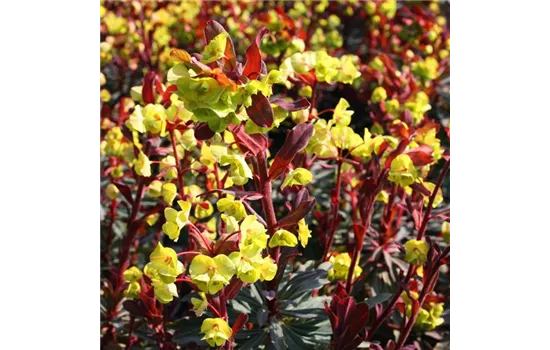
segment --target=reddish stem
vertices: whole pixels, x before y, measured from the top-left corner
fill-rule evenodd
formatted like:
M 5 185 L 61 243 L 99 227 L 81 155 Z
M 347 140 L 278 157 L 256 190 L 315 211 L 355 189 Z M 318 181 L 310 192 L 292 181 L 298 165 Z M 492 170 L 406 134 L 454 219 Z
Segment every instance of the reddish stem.
M 450 166 L 450 158 L 444 165 L 440 173 L 437 181 L 435 186 L 429 199 L 428 206 L 425 213 L 421 226 L 418 231 L 416 240 L 421 240 L 426 232 L 427 225 L 430 220 L 430 215 L 433 208 L 433 203 L 438 191 L 441 186 L 445 176 Z
M 337 169 L 336 192 L 335 199 L 336 197 L 336 202 L 332 208 L 332 216 L 331 214 L 332 222 L 331 229 L 329 233 L 328 240 L 325 245 L 323 255 L 323 261 L 328 261 L 328 254 L 330 250 L 335 234 L 337 227 L 338 220 L 338 215 L 340 200 L 341 176 L 342 161 L 337 160 L 338 164 Z
M 268 175 L 266 156 L 265 152 L 262 152 L 257 158 L 260 191 L 263 195 L 261 202 L 264 215 L 267 225 L 268 234 L 270 237 L 274 234 L 274 230 L 277 224 L 276 217 L 272 200 L 272 185 L 271 180 Z M 277 264 L 279 257 L 279 247 L 271 248 L 270 254 Z
M 106 239 L 106 246 L 105 250 L 104 259 L 109 266 L 111 263 L 111 256 L 110 256 L 112 240 L 113 236 L 113 226 L 116 219 L 117 211 L 117 206 L 118 202 L 116 198 L 111 201 L 110 214 L 110 218 L 109 227 Z
M 180 188 L 180 193 L 182 200 L 185 200 L 185 193 L 184 186 L 180 164 L 178 157 L 176 144 L 174 131 L 172 130 L 170 133 L 171 141 L 175 160 L 176 164 L 177 176 L 178 185 Z
M 130 350 L 133 344 L 133 340 L 132 336 L 134 325 L 135 320 L 133 315 L 130 315 L 129 327 L 128 336 L 128 342 L 125 348 L 126 350 Z

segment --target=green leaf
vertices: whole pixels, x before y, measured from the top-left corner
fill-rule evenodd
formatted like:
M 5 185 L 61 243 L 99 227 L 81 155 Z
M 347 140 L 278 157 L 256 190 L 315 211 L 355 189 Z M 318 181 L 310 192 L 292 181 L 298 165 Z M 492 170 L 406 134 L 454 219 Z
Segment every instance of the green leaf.
M 134 334 L 136 335 L 141 339 L 149 341 L 155 343 L 156 341 L 154 337 L 154 331 L 150 329 L 143 329 L 139 328 L 134 330 Z
M 327 278 L 327 270 L 317 269 L 319 270 L 308 271 L 300 273 L 295 274 L 294 277 L 289 280 L 279 291 L 279 298 L 284 299 L 290 300 L 298 298 L 301 294 L 305 293 L 310 292 L 321 287 L 329 282 Z
M 286 349 L 283 329 L 281 325 L 281 322 L 275 319 L 273 319 L 270 325 L 270 339 L 276 350 L 284 350 Z
M 381 304 L 393 296 L 391 293 L 381 293 L 370 299 L 366 300 L 366 302 L 369 307 L 370 308 L 374 307 L 377 304 Z
M 251 337 L 244 343 L 238 347 L 239 349 L 244 350 L 254 350 L 258 349 L 260 345 L 264 344 L 267 337 L 267 328 L 256 332 L 256 334 Z

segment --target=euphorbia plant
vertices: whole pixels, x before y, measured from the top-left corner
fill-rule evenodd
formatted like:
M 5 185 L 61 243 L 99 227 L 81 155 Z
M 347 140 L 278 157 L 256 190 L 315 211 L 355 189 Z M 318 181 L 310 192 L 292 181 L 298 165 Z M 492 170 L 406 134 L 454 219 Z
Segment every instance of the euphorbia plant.
M 164 349 L 203 347 L 252 349 L 263 348 L 309 349 L 314 348 L 353 349 L 365 342 L 372 348 L 403 349 L 413 335 L 422 341 L 422 334 L 443 324 L 444 298 L 437 286 L 449 260 L 448 223 L 441 230 L 446 240 L 426 235 L 430 222 L 449 220 L 448 209 L 438 209 L 443 200 L 442 187 L 450 166 L 449 151 L 440 145 L 440 124 L 426 116 L 430 101 L 417 85 L 429 86 L 436 77 L 432 60 L 409 62 L 402 74 L 384 53 L 365 66 L 357 55 L 333 55 L 315 45 L 308 45 L 278 49 L 279 60 L 266 59 L 261 50 L 282 28 L 291 27 L 287 33 L 298 33 L 292 19 L 280 8 L 262 19 L 274 32 L 261 27 L 240 60 L 233 40 L 222 24 L 209 19 L 203 26 L 203 44 L 197 51 L 172 48 L 168 56 L 174 64 L 165 74 L 148 57 L 150 71 L 144 75 L 142 84 L 131 88 L 132 102 L 120 100 L 116 117 L 104 110 L 102 148 L 105 181 L 106 235 L 103 261 L 106 267 L 102 289 L 102 345 L 114 344 L 152 346 Z M 343 97 L 332 108 L 317 111 L 324 92 L 344 86 L 355 86 L 374 84 L 368 97 L 372 126 L 359 131 L 352 120 L 360 116 Z M 341 24 L 332 16 L 325 25 L 333 29 Z M 323 182 L 329 182 L 330 193 L 319 193 Z M 380 12 L 391 15 L 391 0 Z M 276 134 L 282 134 L 280 146 L 273 143 Z M 311 244 L 318 248 L 315 254 L 306 253 Z M 395 338 L 387 335 L 388 328 L 397 330 Z M 119 27 L 110 16 L 107 27 Z M 386 288 L 375 288 L 383 280 Z

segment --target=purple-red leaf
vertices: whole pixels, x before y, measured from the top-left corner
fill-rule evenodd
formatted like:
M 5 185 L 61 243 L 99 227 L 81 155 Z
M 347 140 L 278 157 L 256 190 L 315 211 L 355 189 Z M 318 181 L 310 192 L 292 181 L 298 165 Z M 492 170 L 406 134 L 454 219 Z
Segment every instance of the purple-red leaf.
M 132 315 L 136 317 L 141 317 L 145 316 L 145 313 L 142 306 L 138 301 L 134 300 L 127 300 L 123 302 L 123 306 L 125 310 L 129 312 Z
M 304 187 L 300 190 L 299 190 L 294 199 L 292 204 L 292 208 L 295 209 L 303 202 L 309 200 L 309 190 L 308 192 L 307 188 Z
M 206 140 L 212 138 L 215 134 L 215 132 L 211 130 L 206 122 L 200 122 L 196 124 L 195 131 L 195 136 L 197 140 Z
M 257 155 L 267 149 L 267 139 L 261 134 L 255 134 L 251 135 L 247 134 L 244 130 L 244 123 L 237 126 L 228 127 L 233 134 L 235 140 L 239 148 L 243 153 L 248 152 L 252 153 L 253 155 Z
M 295 225 L 303 218 L 312 210 L 316 203 L 316 199 L 314 198 L 307 201 L 304 201 L 299 204 L 296 209 L 295 209 L 290 213 L 281 219 L 278 223 L 278 227 L 286 227 Z
M 261 53 L 259 48 L 262 38 L 270 31 L 266 28 L 262 28 L 257 35 L 255 41 L 247 48 L 246 53 L 246 58 L 247 60 L 243 70 L 243 75 L 251 79 L 256 79 L 260 74 L 262 70 L 262 63 Z
M 261 92 L 256 94 L 251 96 L 252 102 L 251 106 L 246 109 L 248 115 L 252 120 L 256 124 L 261 127 L 272 127 L 274 119 L 273 110 L 269 101 Z
M 233 251 L 234 251 L 237 244 L 239 240 L 239 235 L 237 230 L 236 232 L 226 233 L 222 234 L 216 242 L 214 249 L 217 253 L 229 255 Z
M 297 153 L 304 149 L 307 145 L 309 140 L 313 134 L 314 126 L 310 123 L 303 123 L 296 126 L 288 132 L 287 136 L 283 145 L 276 155 L 272 164 L 269 170 L 269 177 L 272 179 L 276 179 L 285 169 L 291 162 Z
M 277 99 L 270 102 L 277 105 L 287 111 L 291 111 L 291 112 L 300 110 L 307 109 L 311 106 L 308 100 L 304 98 L 302 98 L 302 99 L 290 102 L 283 99 Z
M 433 155 L 433 150 L 429 146 L 425 145 L 419 145 L 421 146 L 411 149 L 405 153 L 410 157 L 413 162 L 415 166 L 424 166 L 429 164 L 434 161 Z
M 114 182 L 113 180 L 113 184 L 115 184 L 120 191 L 124 197 L 129 203 L 131 205 L 133 204 L 133 200 L 131 192 L 130 187 L 120 182 Z
M 147 104 L 156 102 L 155 101 L 155 96 L 154 91 L 155 85 L 158 80 L 159 84 L 158 78 L 155 73 L 151 71 L 146 74 L 143 81 L 142 95 L 144 103 Z
M 423 184 L 419 183 L 414 183 L 410 185 L 411 188 L 416 191 L 421 193 L 423 195 L 429 197 L 431 194 L 430 190 L 426 188 Z

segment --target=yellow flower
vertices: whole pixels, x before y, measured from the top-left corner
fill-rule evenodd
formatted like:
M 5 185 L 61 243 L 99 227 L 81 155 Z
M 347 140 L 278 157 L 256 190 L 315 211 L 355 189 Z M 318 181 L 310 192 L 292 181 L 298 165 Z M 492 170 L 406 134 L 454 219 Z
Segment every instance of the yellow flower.
M 291 170 L 285 179 L 281 186 L 281 190 L 282 189 L 288 186 L 301 185 L 306 185 L 311 182 L 312 178 L 312 174 L 309 170 L 302 168 L 298 168 Z
M 414 183 L 417 177 L 417 171 L 410 157 L 404 154 L 399 154 L 396 158 L 392 160 L 390 170 L 388 177 L 389 180 L 398 184 L 402 186 L 406 186 L 410 185 Z
M 225 224 L 226 226 L 226 230 L 228 233 L 232 233 L 238 231 L 239 229 L 239 225 L 237 221 L 233 216 L 229 216 L 225 214 L 221 214 L 221 218 Z
M 371 139 L 371 134 L 367 128 L 365 128 L 364 131 L 363 143 L 356 147 L 350 152 L 354 156 L 363 158 L 365 160 L 370 159 L 371 156 L 374 150 L 375 143 L 373 139 Z
M 152 284 L 154 288 L 154 292 L 155 296 L 158 300 L 160 302 L 164 304 L 168 303 L 172 301 L 174 297 L 178 297 L 177 288 L 175 283 L 164 284 L 162 281 L 153 279 Z
M 165 284 L 169 284 L 175 282 L 177 276 L 183 273 L 184 269 L 183 264 L 178 260 L 176 252 L 172 249 L 163 247 L 161 243 L 158 243 L 158 245 L 150 255 L 150 262 L 144 267 L 144 273 L 153 280 L 158 280 Z
M 226 321 L 220 318 L 207 318 L 202 323 L 200 332 L 206 335 L 200 340 L 204 340 L 212 347 L 218 347 L 222 346 L 225 342 L 231 338 L 232 334 L 232 330 L 229 326 Z
M 198 203 L 195 207 L 195 211 L 194 211 L 196 219 L 203 219 L 213 214 L 214 209 L 211 203 L 207 201 L 205 202 Z M 204 208 L 203 205 L 207 207 L 208 208 Z
M 141 286 L 140 281 L 142 277 L 142 272 L 136 267 L 134 266 L 124 271 L 123 276 L 124 281 L 129 283 L 128 288 L 124 291 L 124 295 L 129 298 L 133 298 L 138 297 L 141 290 Z
M 404 260 L 409 263 L 418 266 L 422 266 L 427 260 L 427 255 L 430 248 L 428 244 L 424 241 L 412 239 L 405 243 L 405 256 Z
M 123 279 L 127 282 L 135 282 L 142 279 L 142 272 L 136 267 L 134 266 L 124 271 L 123 275 Z
M 387 96 L 387 94 L 386 90 L 382 87 L 376 87 L 373 91 L 370 99 L 371 99 L 372 102 L 377 103 L 386 100 Z
M 247 215 L 246 210 L 242 201 L 231 199 L 233 198 L 222 198 L 217 202 L 217 206 L 218 210 L 230 216 L 233 216 L 238 222 Z
M 347 126 L 349 125 L 351 121 L 351 117 L 354 113 L 354 111 L 349 111 L 346 109 L 350 107 L 350 105 L 346 99 L 342 98 L 341 98 L 335 108 L 333 115 L 333 119 L 337 125 Z
M 382 190 L 382 191 L 378 193 L 376 200 L 377 201 L 387 204 L 388 204 L 389 198 L 389 197 L 388 193 L 384 190 Z
M 304 219 L 301 219 L 298 223 L 298 235 L 301 245 L 305 248 L 308 243 L 309 238 L 311 238 L 311 229 L 310 231 L 307 224 L 306 224 Z
M 232 277 L 235 273 L 236 268 L 234 264 L 226 255 L 220 254 L 213 258 L 202 254 L 201 254 L 194 257 L 190 265 L 189 270 L 193 283 L 195 283 L 200 290 L 206 293 L 215 294 L 221 290 L 225 285 L 229 284 Z
M 176 178 L 177 176 L 176 161 L 174 156 L 167 156 L 161 160 L 161 162 L 159 166 L 159 170 L 161 171 L 166 168 L 169 168 L 164 175 L 165 180 L 170 180 Z
M 177 194 L 177 188 L 175 184 L 171 183 L 166 183 L 162 185 L 162 195 L 164 202 L 170 205 L 171 205 Z
M 153 226 L 158 220 L 160 216 L 159 213 L 153 213 L 155 214 L 148 215 L 146 219 L 148 226 Z
M 228 32 L 222 32 L 214 37 L 207 45 L 202 53 L 202 57 L 201 62 L 206 64 L 211 63 L 225 56 L 224 54 L 227 42 Z
M 147 192 L 148 195 L 154 198 L 161 196 L 162 192 L 162 188 L 163 184 L 162 182 L 158 180 L 153 180 L 149 185 Z
M 359 135 L 354 132 L 352 128 L 347 126 L 337 125 L 330 129 L 330 132 L 335 144 L 338 148 L 345 149 L 352 149 L 359 146 L 359 145 L 363 144 L 363 139 Z
M 279 229 L 274 233 L 269 242 L 269 247 L 272 248 L 279 246 L 283 246 L 294 247 L 298 244 L 298 241 L 295 235 L 288 231 L 283 229 Z
M 347 280 L 348 275 L 351 264 L 351 256 L 347 253 L 340 254 L 335 254 L 330 257 L 329 261 L 333 263 L 332 268 L 328 272 L 328 276 L 329 280 L 333 281 L 338 280 Z M 358 264 L 359 260 L 358 258 L 357 264 L 354 269 L 354 279 L 358 278 L 362 272 L 362 268 Z
M 108 198 L 112 200 L 114 200 L 118 195 L 120 191 L 117 186 L 111 183 L 106 187 L 105 192 Z
M 432 203 L 433 208 L 435 208 L 441 204 L 443 200 L 443 193 L 440 187 L 434 199 L 433 205 Z M 433 195 L 433 191 L 435 187 L 435 184 L 430 182 L 423 182 L 424 187 L 426 187 Z M 426 207 L 429 203 L 429 196 L 424 196 L 424 204 Z
M 136 172 L 139 176 L 143 176 L 147 177 L 151 176 L 151 164 L 149 159 L 144 153 L 140 151 L 138 158 L 134 165 L 134 168 Z
M 244 156 L 239 154 L 234 154 L 230 155 L 226 154 L 222 155 L 220 163 L 223 166 L 230 165 L 231 178 L 236 185 L 243 185 L 247 183 L 249 178 L 250 180 L 253 176 L 250 168 L 246 162 Z
M 193 297 L 191 298 L 191 302 L 193 306 L 193 312 L 194 310 L 196 316 L 198 317 L 202 316 L 202 315 L 207 308 L 208 306 L 208 302 L 205 293 L 201 292 L 198 292 L 200 299 Z
M 450 223 L 446 221 L 445 220 L 442 224 L 441 228 L 441 232 L 446 243 L 450 244 Z
M 189 221 L 189 214 L 191 207 L 191 202 L 179 200 L 178 203 L 182 211 L 178 211 L 172 208 L 165 208 L 164 212 L 166 220 L 166 223 L 162 227 L 163 232 L 168 235 L 171 240 L 177 241 L 179 237 L 180 231 Z
M 266 233 L 266 228 L 258 221 L 256 215 L 248 215 L 243 221 L 240 226 L 241 228 L 241 240 L 239 246 L 241 250 L 246 247 L 257 253 L 258 252 L 266 248 L 267 242 L 268 237 Z

